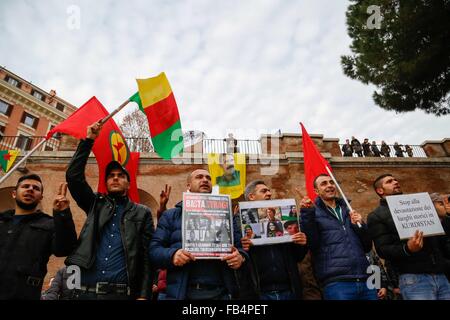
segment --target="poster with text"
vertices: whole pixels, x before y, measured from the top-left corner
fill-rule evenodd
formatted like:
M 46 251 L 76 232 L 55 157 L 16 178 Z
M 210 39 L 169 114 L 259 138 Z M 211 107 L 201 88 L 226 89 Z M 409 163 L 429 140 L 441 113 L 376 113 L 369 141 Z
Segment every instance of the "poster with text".
M 291 236 L 299 231 L 298 220 L 298 213 L 295 199 L 285 199 L 281 200 L 251 201 L 239 203 L 242 236 L 252 240 L 253 245 L 264 245 L 289 242 L 293 242 Z
M 198 193 L 192 193 L 184 192 L 183 197 L 182 230 L 182 247 L 193 254 L 197 259 L 219 259 L 223 256 L 230 254 L 233 244 L 233 230 L 230 195 L 217 195 Z
M 444 234 L 443 228 L 434 206 L 428 193 L 417 193 L 415 194 L 388 196 L 387 195 L 386 200 L 399 235 L 400 239 L 408 239 L 412 237 L 417 230 L 422 231 L 425 236 L 431 236 Z

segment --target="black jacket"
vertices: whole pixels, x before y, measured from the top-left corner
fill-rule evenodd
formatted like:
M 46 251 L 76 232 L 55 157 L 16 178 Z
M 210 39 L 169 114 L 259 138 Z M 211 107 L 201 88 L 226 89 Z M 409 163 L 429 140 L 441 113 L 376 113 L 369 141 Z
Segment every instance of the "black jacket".
M 73 249 L 76 244 L 77 237 L 70 209 L 59 212 L 54 212 L 53 217 L 39 211 L 26 216 L 17 224 L 13 223 L 14 210 L 10 210 L 0 214 L 0 300 L 11 299 L 40 299 L 41 291 L 44 278 L 47 272 L 47 264 L 51 254 L 60 257 L 68 255 Z
M 385 199 L 380 199 L 380 206 L 373 211 L 368 217 L 368 222 L 369 232 L 374 242 L 378 255 L 382 258 L 389 260 L 395 270 L 400 274 L 411 273 L 425 273 L 436 274 L 443 273 L 448 274 L 450 265 L 450 244 L 448 234 L 449 230 L 448 226 L 450 222 L 448 217 L 443 222 L 443 226 L 448 235 L 442 236 L 435 236 L 424 238 L 424 246 L 419 252 L 413 253 L 409 252 L 406 244 L 408 240 L 400 240 L 399 236 L 390 212 L 389 208 Z
M 300 300 L 302 297 L 302 292 L 301 281 L 299 273 L 298 265 L 304 258 L 308 251 L 307 246 L 298 245 L 293 243 L 282 243 L 280 244 L 256 246 L 251 246 L 249 252 L 252 270 L 254 273 L 252 277 L 256 283 L 255 282 L 255 287 L 258 294 L 263 293 L 264 288 L 262 288 L 260 275 L 262 271 L 266 271 L 266 276 L 269 274 L 274 264 L 278 264 L 281 262 L 271 258 L 274 256 L 273 251 L 279 251 L 283 259 L 284 266 L 286 267 L 287 276 L 289 280 L 290 291 Z M 277 275 L 273 273 L 270 277 L 269 275 L 266 280 L 270 282 L 272 277 L 273 285 L 277 284 Z
M 186 299 L 186 291 L 187 293 L 190 277 L 190 271 L 194 262 L 187 264 L 182 267 L 178 267 L 174 266 L 172 260 L 175 253 L 182 248 L 182 202 L 178 202 L 175 207 L 164 212 L 158 222 L 157 228 L 151 243 L 150 252 L 150 257 L 156 268 L 167 269 L 167 282 L 166 293 L 169 300 L 175 299 L 180 300 Z M 223 262 L 217 261 L 220 267 L 218 268 L 226 289 L 233 297 L 237 295 L 236 273 Z M 240 230 L 236 226 L 237 221 L 234 219 L 233 234 L 235 246 L 238 247 L 241 237 Z M 249 256 L 241 249 L 238 250 L 246 260 Z M 240 269 L 246 265 L 245 262 Z
M 80 234 L 77 247 L 71 255 L 65 261 L 66 265 L 77 265 L 85 269 L 91 268 L 95 262 L 97 247 L 103 228 L 113 215 L 115 210 L 115 201 L 106 195 L 94 193 L 85 178 L 85 169 L 88 157 L 94 142 L 91 138 L 81 141 L 73 157 L 66 174 L 69 189 L 78 206 L 87 213 L 87 219 Z M 149 297 L 151 288 L 151 280 L 152 278 L 148 250 L 154 228 L 150 209 L 145 206 L 129 201 L 125 208 L 120 228 L 126 260 L 127 275 L 132 297 Z

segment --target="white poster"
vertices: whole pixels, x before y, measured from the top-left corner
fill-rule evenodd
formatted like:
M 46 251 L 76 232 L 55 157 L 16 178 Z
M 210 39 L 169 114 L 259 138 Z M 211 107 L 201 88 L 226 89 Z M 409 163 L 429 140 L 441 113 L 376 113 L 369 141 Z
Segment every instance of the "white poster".
M 233 242 L 233 231 L 230 195 L 214 195 L 203 193 L 193 193 L 183 192 L 182 235 L 182 248 L 190 252 L 196 257 L 200 259 L 220 259 L 221 257 L 231 253 Z
M 250 201 L 246 202 L 239 202 L 242 235 L 247 237 L 252 240 L 253 245 L 264 245 L 289 242 L 292 242 L 292 235 L 299 232 L 298 219 L 299 219 L 295 199 L 284 199 L 282 200 Z
M 387 196 L 386 199 L 392 216 L 399 235 L 400 239 L 408 239 L 412 237 L 417 230 L 422 231 L 425 236 L 444 235 L 444 231 L 434 206 L 428 193 L 417 193 L 414 194 Z

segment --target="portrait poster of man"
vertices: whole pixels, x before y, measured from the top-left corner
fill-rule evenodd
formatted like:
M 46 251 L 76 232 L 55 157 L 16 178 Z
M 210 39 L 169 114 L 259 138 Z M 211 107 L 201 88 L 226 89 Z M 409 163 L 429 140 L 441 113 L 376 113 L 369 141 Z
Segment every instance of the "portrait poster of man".
M 183 197 L 182 228 L 182 247 L 193 254 L 197 259 L 219 259 L 223 256 L 231 253 L 231 249 L 233 245 L 232 215 L 231 208 L 231 200 L 229 195 L 215 195 L 199 193 L 194 193 L 184 192 Z
M 210 153 L 208 156 L 208 164 L 213 186 L 219 186 L 219 194 L 226 194 L 230 195 L 231 199 L 235 199 L 242 195 L 244 192 L 246 181 L 246 161 L 245 154 L 241 154 L 237 153 L 233 154 L 228 154 Z
M 295 199 L 284 199 L 282 200 L 255 201 L 239 202 L 242 235 L 251 238 L 254 245 L 263 245 L 288 242 L 292 242 L 291 236 L 293 227 L 292 224 L 296 224 L 298 229 L 298 214 Z

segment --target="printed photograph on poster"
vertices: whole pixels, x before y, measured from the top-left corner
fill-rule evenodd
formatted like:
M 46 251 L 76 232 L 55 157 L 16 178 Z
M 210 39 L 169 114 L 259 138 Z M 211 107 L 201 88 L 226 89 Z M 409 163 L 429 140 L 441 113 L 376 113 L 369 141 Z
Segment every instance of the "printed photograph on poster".
M 182 230 L 182 247 L 193 254 L 197 259 L 220 259 L 221 257 L 231 253 L 231 249 L 233 245 L 233 237 L 231 204 L 230 195 L 218 195 L 184 192 L 183 197 Z
M 285 199 L 281 200 L 239 202 L 242 235 L 252 239 L 253 245 L 264 245 L 277 243 L 292 242 L 291 235 L 299 232 L 298 221 L 298 214 L 295 199 Z

